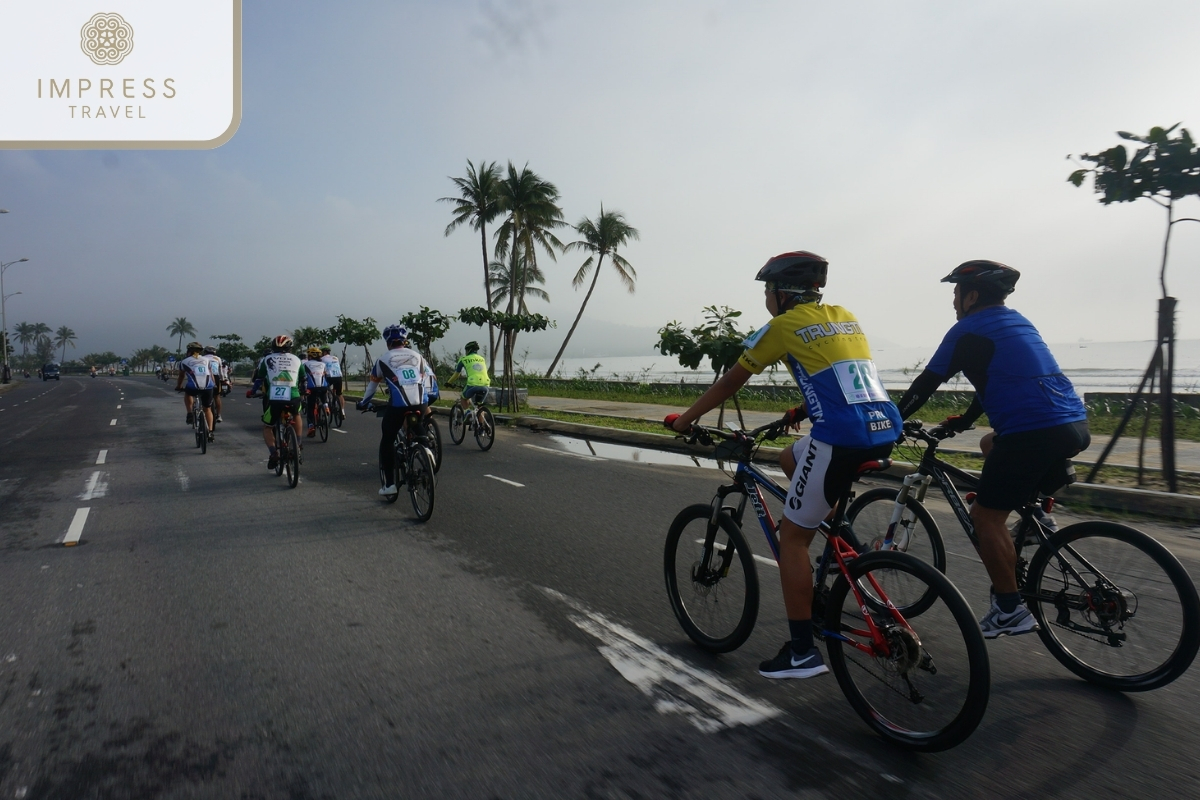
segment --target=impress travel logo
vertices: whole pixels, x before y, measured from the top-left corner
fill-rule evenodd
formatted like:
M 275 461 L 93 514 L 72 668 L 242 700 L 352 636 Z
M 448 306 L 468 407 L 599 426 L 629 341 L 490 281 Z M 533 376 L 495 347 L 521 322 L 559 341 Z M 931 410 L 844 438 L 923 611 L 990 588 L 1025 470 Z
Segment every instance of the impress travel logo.
M 192 0 L 170 3 L 154 0 L 102 0 L 108 7 L 99 7 L 97 0 L 6 0 L 0 4 L 0 29 L 10 34 L 0 56 L 0 149 L 198 149 L 218 147 L 234 136 L 241 118 L 241 0 Z

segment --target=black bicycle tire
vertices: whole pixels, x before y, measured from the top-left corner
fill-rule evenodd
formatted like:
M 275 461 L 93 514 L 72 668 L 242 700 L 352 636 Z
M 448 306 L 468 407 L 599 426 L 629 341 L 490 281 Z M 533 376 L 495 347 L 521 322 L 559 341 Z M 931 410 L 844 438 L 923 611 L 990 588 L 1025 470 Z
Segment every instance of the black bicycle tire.
M 1102 536 L 1124 542 L 1150 557 L 1164 572 L 1179 596 L 1182 619 L 1179 641 L 1171 656 L 1155 669 L 1136 675 L 1116 675 L 1091 668 L 1071 655 L 1069 649 L 1059 641 L 1046 619 L 1041 603 L 1035 601 L 1028 603 L 1040 625 L 1039 636 L 1050 653 L 1065 667 L 1080 678 L 1105 688 L 1125 692 L 1150 691 L 1167 685 L 1182 675 L 1192 663 L 1200 646 L 1200 597 L 1186 569 L 1168 549 L 1149 535 L 1130 527 L 1107 521 L 1084 521 L 1059 530 L 1037 549 L 1029 565 L 1025 587 L 1031 590 L 1038 586 L 1043 573 L 1051 561 L 1052 554 L 1063 546 L 1091 536 Z
M 491 411 L 486 407 L 479 407 L 477 414 L 477 420 L 474 435 L 480 449 L 485 452 L 491 449 L 495 440 L 495 420 Z M 481 433 L 486 431 L 488 435 L 486 446 L 481 439 Z
M 419 446 L 413 448 L 409 455 L 409 463 L 406 468 L 408 473 L 406 481 L 411 504 L 416 515 L 417 522 L 422 523 L 428 521 L 432 515 L 436 498 L 436 481 L 428 452 L 426 448 Z M 422 510 L 418 503 L 415 476 L 420 468 L 428 477 L 428 509 Z M 417 462 L 424 462 L 418 467 L 413 466 Z
M 712 508 L 706 504 L 696 504 L 685 508 L 675 517 L 668 532 L 664 548 L 664 571 L 668 598 L 677 620 L 690 639 L 702 648 L 713 653 L 731 652 L 744 644 L 754 629 L 759 608 L 760 592 L 757 573 L 752 553 L 740 529 L 724 510 L 720 513 L 717 521 L 720 528 L 733 544 L 745 577 L 745 603 L 738 622 L 729 633 L 723 636 L 711 636 L 702 630 L 689 613 L 681 595 L 675 571 L 675 561 L 680 539 L 690 523 L 698 519 L 711 520 Z
M 335 395 L 331 404 L 332 423 L 334 428 L 340 429 L 344 423 L 346 418 L 341 406 L 342 401 L 340 397 Z
M 442 464 L 443 456 L 442 441 L 440 433 L 440 427 L 435 418 L 431 415 L 424 420 L 423 425 L 431 441 L 430 451 L 433 455 L 433 467 L 435 474 L 439 472 Z
M 455 404 L 450 413 L 450 420 L 448 424 L 448 429 L 450 438 L 453 444 L 460 445 L 465 438 L 466 427 L 465 413 L 460 405 Z M 455 434 L 456 427 L 458 432 L 457 438 Z
M 934 586 L 962 632 L 970 666 L 969 686 L 963 706 L 954 719 L 938 731 L 920 734 L 906 733 L 884 719 L 858 689 L 843 652 L 843 642 L 832 636 L 825 636 L 830 666 L 844 694 L 854 710 L 875 733 L 886 740 L 903 747 L 922 752 L 938 752 L 958 745 L 973 733 L 985 714 L 990 694 L 990 665 L 986 643 L 969 605 L 949 579 L 931 565 L 917 558 L 894 551 L 876 551 L 858 557 L 848 564 L 851 579 L 857 581 L 871 568 L 885 562 L 889 568 L 909 571 Z M 825 626 L 830 630 L 841 630 L 842 607 L 850 587 L 846 576 L 839 574 L 831 587 L 827 601 Z M 916 626 L 918 637 L 920 626 L 918 622 Z
M 282 425 L 275 425 L 275 431 L 276 453 L 276 462 L 275 473 L 277 477 L 282 475 L 285 469 L 284 460 L 284 443 L 285 445 L 284 428 Z
M 197 436 L 199 446 L 202 454 L 207 454 L 208 434 L 207 418 L 201 409 L 197 414 L 198 433 Z
M 323 444 L 328 441 L 331 421 L 329 411 L 323 408 L 318 408 L 317 427 L 320 438 Z
M 284 437 L 286 445 L 287 458 L 286 471 L 288 475 L 288 482 L 289 488 L 294 488 L 298 485 L 299 479 L 299 443 L 294 428 L 290 426 L 284 431 Z
M 914 513 L 924 530 L 932 553 L 931 565 L 943 574 L 947 573 L 947 561 L 944 541 L 935 520 L 925 507 L 914 498 L 910 497 L 906 503 L 906 508 Z M 853 522 L 867 505 L 878 502 L 884 502 L 889 506 L 893 506 L 900 490 L 889 487 L 878 487 L 867 491 L 856 497 L 846 511 L 846 520 L 850 524 L 856 545 L 863 542 L 862 532 L 853 530 Z M 931 606 L 936 599 L 934 595 L 926 594 L 917 601 L 899 609 L 906 616 L 916 616 Z

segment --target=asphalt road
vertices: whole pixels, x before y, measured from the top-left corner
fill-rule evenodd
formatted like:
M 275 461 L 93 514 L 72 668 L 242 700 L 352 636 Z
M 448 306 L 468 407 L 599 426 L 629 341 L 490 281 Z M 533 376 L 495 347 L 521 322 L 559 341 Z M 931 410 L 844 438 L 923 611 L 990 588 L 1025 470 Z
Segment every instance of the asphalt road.
M 993 686 L 988 715 L 974 737 L 952 752 L 924 756 L 896 750 L 878 741 L 851 711 L 833 678 L 769 683 L 754 672 L 786 636 L 774 567 L 758 565 L 764 592 L 758 628 L 741 650 L 718 658 L 697 650 L 680 631 L 664 595 L 661 563 L 664 534 L 679 508 L 709 499 L 721 473 L 619 448 L 585 447 L 526 432 L 502 430 L 489 453 L 447 442 L 433 518 L 415 525 L 405 496 L 388 506 L 377 498 L 378 421 L 356 414 L 325 444 L 307 439 L 300 486 L 293 491 L 266 469 L 256 402 L 232 395 L 207 456 L 195 449 L 178 397 L 163 383 L 137 378 L 65 378 L 60 383 L 29 382 L 0 397 L 0 798 L 693 797 L 1190 797 L 1200 775 L 1197 670 L 1157 693 L 1125 696 L 1093 688 L 1069 675 L 1032 636 L 991 643 Z M 987 599 L 983 570 L 935 503 L 951 552 L 950 574 L 980 614 Z M 1195 529 L 1138 523 L 1173 549 L 1195 575 L 1200 552 Z M 62 546 L 74 523 L 79 545 Z

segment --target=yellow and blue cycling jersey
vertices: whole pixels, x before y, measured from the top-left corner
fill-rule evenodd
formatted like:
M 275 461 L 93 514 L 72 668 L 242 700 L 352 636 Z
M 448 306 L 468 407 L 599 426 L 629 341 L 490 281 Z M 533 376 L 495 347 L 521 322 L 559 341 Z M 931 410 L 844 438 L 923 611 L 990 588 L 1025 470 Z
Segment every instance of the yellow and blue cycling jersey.
M 792 376 L 803 393 L 814 439 L 830 445 L 864 449 L 896 441 L 902 417 L 884 388 L 871 357 L 868 343 L 859 323 L 852 314 L 842 307 L 817 303 L 802 303 L 775 317 L 765 326 L 747 339 L 739 363 L 752 373 L 758 374 L 771 365 L 785 358 Z

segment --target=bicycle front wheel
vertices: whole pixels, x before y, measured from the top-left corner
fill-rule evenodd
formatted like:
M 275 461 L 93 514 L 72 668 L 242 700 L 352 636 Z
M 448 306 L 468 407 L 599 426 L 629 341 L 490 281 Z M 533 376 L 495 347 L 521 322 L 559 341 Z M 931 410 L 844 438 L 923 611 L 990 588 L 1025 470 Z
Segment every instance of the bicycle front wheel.
M 949 580 L 930 565 L 906 554 L 885 550 L 860 556 L 848 565 L 850 581 L 840 574 L 829 592 L 823 636 L 827 644 L 829 663 L 845 696 L 858 715 L 882 738 L 909 749 L 931 752 L 952 748 L 970 736 L 983 718 L 990 694 L 990 667 L 984 638 L 968 604 Z M 886 606 L 889 599 L 885 587 L 896 583 L 896 576 L 903 573 L 906 585 L 924 584 L 932 600 L 917 619 L 896 620 Z M 866 614 L 883 638 L 883 647 L 873 640 Z M 863 597 L 851 592 L 852 584 Z
M 334 400 L 331 407 L 332 419 L 332 427 L 341 429 L 345 421 L 345 415 L 341 405 L 342 401 L 340 397 Z
M 892 541 L 887 549 L 908 554 L 935 567 L 940 572 L 945 575 L 947 568 L 945 547 L 936 523 L 922 504 L 911 497 L 907 502 L 892 533 Z M 867 552 L 883 549 L 899 491 L 893 488 L 879 487 L 863 493 L 855 499 L 847 510 L 847 518 L 857 545 Z M 918 616 L 924 608 L 935 601 L 935 596 L 929 593 L 927 584 L 902 572 L 891 573 L 892 585 L 884 585 L 889 597 L 905 616 Z
M 482 451 L 487 451 L 493 446 L 495 435 L 495 420 L 491 411 L 487 407 L 482 407 L 478 410 L 476 426 L 474 434 L 478 445 Z
M 1041 626 L 1039 634 L 1050 653 L 1075 675 L 1100 686 L 1121 691 L 1147 691 L 1167 685 L 1189 668 L 1200 646 L 1200 598 L 1185 568 L 1163 545 L 1141 531 L 1111 522 L 1096 521 L 1074 524 L 1059 531 L 1037 550 L 1030 563 L 1024 594 Z
M 426 522 L 431 516 L 434 508 L 436 481 L 428 448 L 418 446 L 413 448 L 409 456 L 406 482 L 412 506 L 419 522 Z
M 466 428 L 465 413 L 459 404 L 455 404 L 450 413 L 449 430 L 451 441 L 456 445 L 461 444 L 465 436 Z
M 686 507 L 677 515 L 668 532 L 664 553 L 664 566 L 667 592 L 674 614 L 687 635 L 702 648 L 716 653 L 729 652 L 741 646 L 753 631 L 759 607 L 759 588 L 753 556 L 739 528 L 724 510 L 719 514 L 716 526 L 711 524 L 712 507 L 704 503 Z
M 284 467 L 287 477 L 289 487 L 294 488 L 298 485 L 300 464 L 299 453 L 299 443 L 294 428 L 289 425 L 284 432 L 284 451 L 280 455 L 280 459 L 285 462 Z

